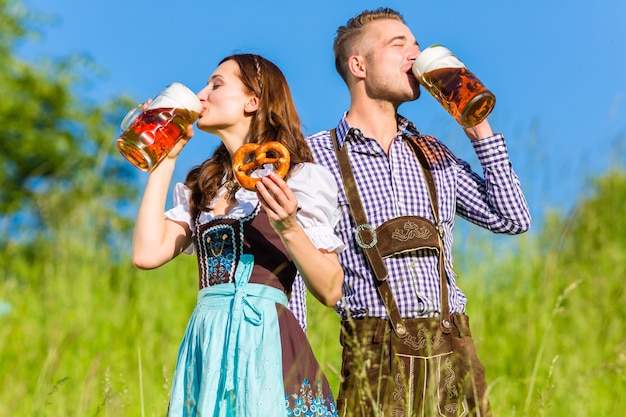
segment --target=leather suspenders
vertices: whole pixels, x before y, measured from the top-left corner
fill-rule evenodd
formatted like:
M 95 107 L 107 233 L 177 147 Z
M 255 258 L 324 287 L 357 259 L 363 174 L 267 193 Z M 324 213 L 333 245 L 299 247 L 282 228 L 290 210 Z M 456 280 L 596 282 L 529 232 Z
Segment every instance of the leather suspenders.
M 435 225 L 429 220 L 419 216 L 403 216 L 388 220 L 375 229 L 369 224 L 360 198 L 356 181 L 350 163 L 346 144 L 339 150 L 336 132 L 334 128 L 330 132 L 332 138 L 345 191 L 356 226 L 356 231 L 355 239 L 363 251 L 375 276 L 375 285 L 386 309 L 393 329 L 397 336 L 402 338 L 407 335 L 407 331 L 392 293 L 387 280 L 388 273 L 383 261 L 383 257 L 409 250 L 424 248 L 435 249 L 438 257 L 440 277 L 441 299 L 441 318 L 440 325 L 442 332 L 449 333 L 451 329 L 447 282 L 444 263 L 443 231 L 439 225 L 438 204 L 435 184 L 426 155 L 412 136 L 408 141 L 417 157 L 425 177 L 430 199 L 431 208 L 435 219 Z M 398 230 L 397 226 L 401 224 L 408 225 L 418 231 L 414 236 L 418 241 L 413 241 L 407 244 L 405 239 L 393 239 Z

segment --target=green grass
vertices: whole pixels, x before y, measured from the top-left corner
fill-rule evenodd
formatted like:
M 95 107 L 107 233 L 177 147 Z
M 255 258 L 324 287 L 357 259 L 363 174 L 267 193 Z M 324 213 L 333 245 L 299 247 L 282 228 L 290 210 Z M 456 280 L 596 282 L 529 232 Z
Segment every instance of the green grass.
M 0 255 L 0 301 L 11 308 L 0 315 L 0 416 L 163 416 L 166 410 L 170 380 L 180 340 L 196 299 L 196 260 L 185 255 L 154 271 L 137 271 L 127 259 L 119 263 L 111 262 L 109 248 L 85 230 L 64 227 L 65 232 L 54 235 L 28 251 L 16 244 L 7 244 Z M 626 175 L 617 173 L 600 180 L 597 186 L 599 197 L 592 196 L 566 221 L 548 221 L 542 233 L 510 238 L 516 245 L 502 245 L 485 233 L 474 230 L 462 239 L 473 243 L 455 257 L 461 285 L 469 299 L 468 311 L 478 352 L 486 368 L 494 416 L 620 416 L 626 407 L 626 250 L 626 226 L 622 214 L 626 197 Z M 336 313 L 309 298 L 309 339 L 336 392 L 339 383 L 340 353 Z

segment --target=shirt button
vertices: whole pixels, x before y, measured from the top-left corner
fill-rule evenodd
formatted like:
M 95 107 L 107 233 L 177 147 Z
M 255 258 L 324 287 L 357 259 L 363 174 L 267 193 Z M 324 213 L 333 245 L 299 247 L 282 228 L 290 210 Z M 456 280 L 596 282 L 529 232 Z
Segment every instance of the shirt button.
M 502 152 L 505 151 L 505 147 L 503 145 L 499 145 L 497 148 L 497 150 Z

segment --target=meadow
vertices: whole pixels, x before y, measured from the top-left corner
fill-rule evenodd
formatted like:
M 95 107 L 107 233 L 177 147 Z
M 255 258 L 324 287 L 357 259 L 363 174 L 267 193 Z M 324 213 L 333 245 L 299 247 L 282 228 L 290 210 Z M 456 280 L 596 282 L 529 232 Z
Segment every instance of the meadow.
M 115 245 L 128 246 L 128 242 L 107 242 L 94 235 L 79 219 L 54 234 L 23 245 L 18 241 L 4 242 L 0 257 L 0 417 L 43 416 L 165 416 L 169 387 L 180 339 L 195 302 L 197 283 L 195 257 L 181 256 L 158 270 L 138 271 L 125 256 L 119 257 L 111 250 Z M 470 227 L 457 237 L 464 249 L 454 254 L 461 286 L 469 298 L 468 311 L 478 352 L 487 370 L 492 408 L 495 416 L 618 417 L 626 410 L 626 294 L 623 281 L 626 276 L 626 222 L 622 219 L 626 194 L 626 174 L 616 171 L 596 180 L 594 191 L 566 218 L 547 216 L 541 231 L 517 237 L 494 237 Z M 336 313 L 309 298 L 309 338 L 336 391 L 339 382 L 340 354 Z

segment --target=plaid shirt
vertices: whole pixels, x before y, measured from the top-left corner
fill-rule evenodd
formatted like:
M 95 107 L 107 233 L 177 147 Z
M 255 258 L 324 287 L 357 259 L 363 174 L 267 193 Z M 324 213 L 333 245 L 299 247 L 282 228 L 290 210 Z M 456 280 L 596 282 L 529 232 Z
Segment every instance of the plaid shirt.
M 445 145 L 433 137 L 421 135 L 408 119 L 398 115 L 398 133 L 390 148 L 388 155 L 374 139 L 364 137 L 358 129 L 349 126 L 344 115 L 336 130 L 339 147 L 348 146 L 348 152 L 362 202 L 369 224 L 375 228 L 390 218 L 406 215 L 418 215 L 434 221 L 427 187 L 416 157 L 407 140 L 408 136 L 416 137 L 429 160 L 437 190 L 439 209 L 439 220 L 444 232 L 444 250 L 451 313 L 464 312 L 467 299 L 457 285 L 452 258 L 453 231 L 455 214 L 495 233 L 518 234 L 527 231 L 532 220 L 517 177 L 512 169 L 503 136 L 499 134 L 472 143 L 483 170 L 484 179 L 472 171 L 468 163 L 455 157 Z M 346 250 L 338 255 L 344 270 L 343 297 L 336 307 L 338 314 L 345 319 L 347 310 L 352 317 L 387 317 L 386 311 L 374 285 L 374 278 L 362 251 L 355 241 L 355 226 L 346 197 L 330 132 L 326 130 L 306 138 L 318 163 L 328 167 L 336 179 L 339 189 L 339 204 L 342 217 L 334 230 L 346 245 Z M 432 317 L 438 315 L 440 310 L 440 281 L 436 252 L 424 248 L 384 259 L 388 272 L 388 281 L 403 318 Z M 297 279 L 289 306 L 306 329 L 306 310 L 304 285 L 301 279 Z

